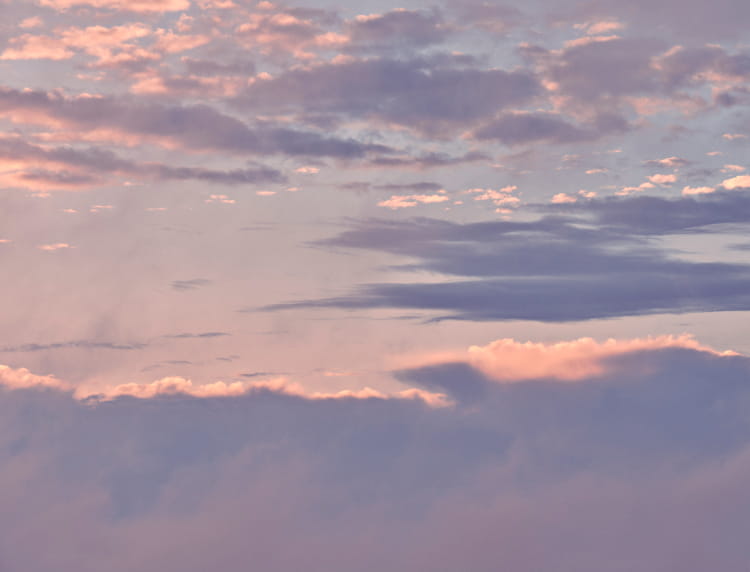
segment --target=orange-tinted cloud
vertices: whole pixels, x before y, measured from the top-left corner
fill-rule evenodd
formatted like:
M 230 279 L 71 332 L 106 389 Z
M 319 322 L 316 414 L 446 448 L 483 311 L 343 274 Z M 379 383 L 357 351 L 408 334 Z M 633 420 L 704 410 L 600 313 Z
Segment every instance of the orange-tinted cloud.
M 520 342 L 509 338 L 497 340 L 485 346 L 471 346 L 466 353 L 441 354 L 406 361 L 411 368 L 415 365 L 425 366 L 458 361 L 467 363 L 491 379 L 505 383 L 539 379 L 555 379 L 563 381 L 576 381 L 613 373 L 611 358 L 642 352 L 679 348 L 723 356 L 738 355 L 733 352 L 719 352 L 702 345 L 689 335 L 652 337 L 623 340 L 609 339 L 601 343 L 591 338 L 582 338 L 572 341 L 553 343 Z
M 41 5 L 50 7 L 61 11 L 80 6 L 89 6 L 91 7 L 133 12 L 167 12 L 184 10 L 190 8 L 190 0 L 40 0 Z

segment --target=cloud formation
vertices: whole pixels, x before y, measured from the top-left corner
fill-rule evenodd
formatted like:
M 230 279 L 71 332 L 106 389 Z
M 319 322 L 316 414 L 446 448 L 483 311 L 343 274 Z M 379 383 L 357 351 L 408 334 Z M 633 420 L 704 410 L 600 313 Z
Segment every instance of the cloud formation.
M 554 346 L 499 342 L 477 351 L 497 357 L 508 351 L 607 363 L 607 368 L 577 373 L 575 381 L 555 376 L 555 368 L 537 370 L 543 377 L 514 383 L 512 370 L 503 370 L 500 383 L 466 361 L 427 365 L 398 373 L 404 379 L 448 392 L 456 402 L 450 407 L 433 407 L 422 400 L 376 396 L 305 397 L 275 386 L 258 386 L 246 394 L 230 385 L 191 386 L 186 380 L 166 379 L 144 388 L 126 387 L 108 399 L 75 400 L 63 389 L 26 388 L 6 378 L 30 373 L 0 370 L 6 390 L 1 390 L 3 486 L 2 514 L 14 518 L 2 540 L 3 565 L 9 572 L 46 570 L 53 561 L 74 568 L 105 565 L 116 571 L 138 568 L 200 570 L 210 562 L 245 563 L 287 571 L 303 566 L 319 570 L 342 563 L 359 570 L 422 568 L 447 571 L 470 561 L 473 570 L 494 570 L 499 560 L 513 572 L 549 566 L 595 572 L 615 560 L 663 571 L 678 563 L 683 570 L 699 572 L 708 561 L 733 572 L 748 554 L 736 533 L 748 524 L 750 509 L 741 493 L 750 470 L 747 447 L 748 359 L 714 352 L 681 338 L 596 344 L 587 340 Z M 54 538 L 42 551 L 26 540 L 29 536 Z M 60 530 L 52 516 L 65 514 L 68 525 Z M 96 549 L 81 552 L 75 547 L 93 542 Z M 710 542 L 710 555 L 700 548 L 699 540 Z M 33 508 L 45 505 L 44 519 Z M 472 386 L 483 398 L 471 399 Z
M 500 221 L 461 224 L 426 218 L 403 221 L 370 220 L 356 223 L 353 228 L 317 244 L 329 247 L 379 251 L 415 260 L 395 268 L 445 274 L 450 280 L 383 282 L 362 285 L 341 296 L 296 301 L 265 306 L 265 312 L 306 308 L 372 309 L 385 308 L 409 308 L 433 312 L 436 319 L 487 320 L 525 320 L 564 322 L 611 317 L 704 311 L 750 310 L 750 267 L 742 263 L 694 262 L 671 256 L 668 252 L 645 244 L 639 235 L 662 235 L 704 227 L 711 224 L 745 220 L 742 209 L 748 207 L 748 198 L 740 195 L 721 195 L 699 203 L 693 196 L 670 200 L 643 197 L 604 201 L 553 200 L 553 205 L 544 208 L 589 216 L 581 219 L 550 216 L 528 222 Z M 645 206 L 654 216 L 643 218 Z M 664 218 L 654 215 L 664 209 Z M 578 226 L 585 220 L 587 227 Z

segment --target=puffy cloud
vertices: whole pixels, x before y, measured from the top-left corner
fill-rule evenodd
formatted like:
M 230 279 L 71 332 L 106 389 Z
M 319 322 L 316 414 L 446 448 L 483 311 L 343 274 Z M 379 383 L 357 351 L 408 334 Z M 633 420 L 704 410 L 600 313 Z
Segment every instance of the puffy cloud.
M 404 60 L 386 59 L 372 59 L 319 64 L 308 68 L 291 69 L 273 78 L 253 82 L 235 102 L 242 107 L 285 113 L 296 111 L 315 112 L 331 112 L 359 117 L 366 116 L 428 132 L 438 132 L 444 129 L 454 130 L 474 123 L 508 106 L 527 102 L 539 92 L 538 82 L 530 73 L 522 71 L 486 70 L 473 67 L 459 67 L 450 60 L 446 63 L 439 60 L 421 59 Z
M 607 100 L 612 97 L 618 97 L 660 91 L 660 79 L 651 66 L 651 58 L 658 54 L 662 46 L 661 42 L 626 38 L 614 38 L 607 41 L 590 42 L 573 45 L 558 53 L 542 53 L 540 61 L 548 78 L 557 85 L 559 91 L 584 101 Z M 617 66 L 612 65 L 612 61 L 618 61 Z
M 9 389 L 50 388 L 63 391 L 67 391 L 72 388 L 66 383 L 52 376 L 44 376 L 36 375 L 24 368 L 18 369 L 14 369 L 6 365 L 0 365 L 0 386 Z
M 739 175 L 722 181 L 721 185 L 726 189 L 731 190 L 739 189 L 750 188 L 750 175 Z
M 657 167 L 676 168 L 688 165 L 690 162 L 684 159 L 674 156 L 670 156 L 672 157 L 668 157 L 656 160 L 649 160 L 644 163 L 644 165 L 653 167 Z
M 662 174 L 658 173 L 648 177 L 648 180 L 652 183 L 657 184 L 663 186 L 668 186 L 676 182 L 677 176 L 673 174 Z
M 722 172 L 741 172 L 746 170 L 744 166 L 733 164 L 727 164 L 722 167 Z
M 491 201 L 494 205 L 503 209 L 510 207 L 518 207 L 521 202 L 520 198 L 511 194 L 517 190 L 517 186 L 513 185 L 509 185 L 498 190 L 494 189 L 487 189 L 479 188 L 466 190 L 464 193 L 476 195 L 472 198 L 476 201 Z
M 328 30 L 330 26 L 339 22 L 338 16 L 332 11 L 317 8 L 299 7 L 292 7 L 266 2 L 259 2 L 255 9 L 243 14 L 242 22 L 233 29 L 232 34 L 245 47 L 258 49 L 265 55 L 281 61 L 290 57 L 294 60 L 306 61 L 315 59 L 317 50 L 326 50 L 339 48 L 348 42 L 346 35 Z
M 665 82 L 670 86 L 682 86 L 710 81 L 729 81 L 746 79 L 750 78 L 750 56 L 746 54 L 738 54 L 730 55 L 722 47 L 709 45 L 698 48 L 686 48 L 679 46 L 669 50 L 655 60 L 654 65 L 663 73 Z
M 557 193 L 552 197 L 551 202 L 555 204 L 573 203 L 577 202 L 578 198 L 572 195 L 565 193 Z
M 71 58 L 74 54 L 64 42 L 58 39 L 45 36 L 36 36 L 27 34 L 13 39 L 10 44 L 0 55 L 0 60 L 21 60 L 38 59 L 61 60 Z
M 296 169 L 295 168 L 295 172 L 303 174 L 315 174 L 319 173 L 320 169 L 318 167 L 310 166 L 303 166 Z
M 412 195 L 392 195 L 389 199 L 379 202 L 378 206 L 389 208 L 393 210 L 417 206 L 419 204 L 430 204 L 441 203 L 449 201 L 450 197 L 445 194 L 434 194 L 430 195 L 422 194 L 414 194 Z
M 451 0 L 449 6 L 456 14 L 459 22 L 463 25 L 473 27 L 493 35 L 500 35 L 505 34 L 511 29 L 522 23 L 526 18 L 516 6 L 481 0 Z
M 424 11 L 417 11 L 398 9 L 382 14 L 359 15 L 348 24 L 348 34 L 351 48 L 367 48 L 388 49 L 410 47 L 422 47 L 443 42 L 450 33 L 450 26 L 446 24 L 438 10 Z

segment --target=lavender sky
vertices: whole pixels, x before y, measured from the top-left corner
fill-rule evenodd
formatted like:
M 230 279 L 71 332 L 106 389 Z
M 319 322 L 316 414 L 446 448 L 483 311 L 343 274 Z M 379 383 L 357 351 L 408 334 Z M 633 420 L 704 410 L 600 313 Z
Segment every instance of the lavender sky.
M 750 4 L 744 0 L 572 0 L 400 2 L 193 0 L 0 0 L 0 366 L 0 571 L 383 571 L 632 572 L 747 572 L 750 562 L 750 339 L 747 326 L 750 309 L 750 111 Z

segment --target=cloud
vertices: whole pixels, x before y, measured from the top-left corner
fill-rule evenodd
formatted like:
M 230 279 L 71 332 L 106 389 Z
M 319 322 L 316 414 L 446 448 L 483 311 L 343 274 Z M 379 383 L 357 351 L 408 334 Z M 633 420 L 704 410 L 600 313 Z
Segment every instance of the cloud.
M 54 251 L 73 248 L 70 244 L 64 243 L 55 243 L 51 244 L 46 244 L 38 246 L 37 248 L 43 251 L 51 252 Z
M 740 0 L 720 0 L 713 5 L 701 0 L 656 0 L 652 2 L 644 0 L 635 0 L 626 4 L 613 0 L 596 0 L 588 5 L 588 12 L 620 17 L 632 22 L 645 34 L 660 33 L 677 38 L 688 38 L 695 41 L 728 41 L 743 34 L 744 30 L 738 21 L 750 16 L 750 8 Z
M 255 82 L 234 102 L 244 108 L 278 113 L 299 112 L 327 112 L 358 117 L 368 117 L 430 133 L 438 133 L 443 130 L 452 131 L 469 126 L 481 119 L 490 117 L 502 108 L 527 102 L 539 93 L 539 86 L 532 74 L 523 71 L 485 70 L 432 59 L 397 60 L 393 59 L 369 59 L 320 64 L 307 68 L 291 69 L 275 77 Z
M 706 227 L 717 224 L 743 222 L 750 213 L 750 198 L 743 194 L 717 190 L 713 193 L 698 193 L 702 196 L 684 196 L 680 198 L 666 198 L 651 196 L 640 196 L 599 200 L 577 205 L 557 205 L 554 210 L 558 212 L 577 213 L 583 216 L 593 216 L 598 224 L 618 229 L 618 232 L 649 235 L 659 235 L 686 232 L 707 232 Z
M 619 118 L 601 116 L 590 126 L 576 126 L 560 116 L 552 113 L 524 113 L 505 114 L 474 131 L 473 137 L 479 140 L 489 140 L 493 139 L 508 145 L 515 145 L 542 142 L 559 144 L 574 143 L 595 140 L 612 133 L 621 132 L 628 130 L 627 122 Z
M 445 187 L 439 183 L 430 181 L 420 181 L 412 183 L 405 182 L 399 183 L 375 184 L 365 181 L 358 181 L 341 184 L 340 187 L 341 189 L 359 192 L 376 191 L 386 191 L 390 192 L 397 191 L 406 191 L 429 192 L 439 191 Z
M 750 507 L 743 494 L 750 473 L 748 357 L 717 353 L 684 338 L 601 342 L 581 341 L 558 345 L 503 343 L 480 349 L 499 358 L 503 351 L 530 352 L 550 366 L 552 375 L 518 382 L 492 379 L 465 360 L 400 370 L 400 378 L 449 393 L 455 404 L 436 408 L 418 398 L 369 396 L 314 398 L 297 394 L 281 383 L 241 392 L 233 384 L 197 386 L 182 378 L 166 378 L 145 386 L 121 386 L 118 395 L 77 400 L 69 392 L 20 388 L 0 392 L 2 484 L 0 520 L 7 530 L 0 543 L 7 572 L 40 572 L 57 563 L 69 569 L 147 569 L 199 571 L 216 562 L 247 562 L 250 553 L 254 566 L 284 572 L 301 569 L 412 570 L 456 570 L 469 561 L 476 572 L 494 571 L 499 561 L 511 572 L 553 568 L 583 572 L 630 569 L 704 571 L 708 563 L 732 572 L 742 570 L 748 553 L 742 532 L 750 523 Z M 604 365 L 575 381 L 556 378 L 552 361 L 577 357 Z M 28 537 L 49 539 L 43 551 Z M 470 400 L 472 386 L 483 398 Z
M 74 348 L 77 349 L 102 349 L 124 351 L 140 350 L 148 346 L 144 343 L 120 343 L 104 341 L 80 340 L 71 341 L 39 344 L 40 343 L 33 343 L 11 346 L 6 346 L 0 347 L 0 353 L 22 353 Z
M 623 373 L 620 368 L 624 365 L 620 358 L 632 354 L 672 349 L 687 349 L 719 356 L 740 355 L 734 352 L 718 352 L 697 342 L 692 336 L 683 335 L 624 340 L 610 339 L 600 342 L 591 338 L 581 338 L 576 340 L 549 344 L 529 342 L 521 342 L 507 338 L 494 341 L 485 346 L 472 346 L 464 353 L 443 354 L 413 358 L 409 368 L 426 368 L 441 364 L 451 364 L 461 361 L 469 365 L 488 379 L 503 383 L 513 383 L 534 380 L 580 381 L 594 378 L 609 377 Z
M 659 77 L 651 66 L 651 59 L 658 54 L 663 45 L 660 41 L 625 38 L 615 38 L 610 40 L 573 45 L 557 53 L 552 53 L 544 50 L 535 52 L 526 47 L 526 51 L 535 57 L 543 68 L 545 74 L 557 87 L 560 92 L 588 102 L 635 94 L 658 92 L 660 88 Z M 616 68 L 610 64 L 614 61 L 619 62 Z
M 455 12 L 460 23 L 466 26 L 474 27 L 487 33 L 494 35 L 506 34 L 510 29 L 514 28 L 523 22 L 525 18 L 521 11 L 514 5 L 504 4 L 479 0 L 452 0 L 449 4 L 451 10 Z
M 715 192 L 715 188 L 709 186 L 695 187 L 685 186 L 682 191 L 682 195 L 694 195 L 709 194 Z
M 71 97 L 40 91 L 24 91 L 11 88 L 0 88 L 0 114 L 11 115 L 15 121 L 23 117 L 36 122 L 51 121 L 80 130 L 80 134 L 102 133 L 106 135 L 108 130 L 138 138 L 139 142 L 150 141 L 154 142 L 167 141 L 194 150 L 223 151 L 238 154 L 282 154 L 309 156 L 332 156 L 346 158 L 361 157 L 370 152 L 388 152 L 388 148 L 384 146 L 326 137 L 311 132 L 282 127 L 251 127 L 240 120 L 206 105 L 169 105 L 105 96 L 77 96 Z
M 368 162 L 370 166 L 378 168 L 393 168 L 400 169 L 407 168 L 423 170 L 428 169 L 454 166 L 469 163 L 484 162 L 489 160 L 490 156 L 482 152 L 476 151 L 469 151 L 461 155 L 451 155 L 446 153 L 430 152 L 414 156 L 381 156 L 375 157 Z
M 231 334 L 224 332 L 202 332 L 200 333 L 186 333 L 174 334 L 165 336 L 166 338 L 181 339 L 202 339 L 223 337 L 231 335 Z
M 105 176 L 115 177 L 124 176 L 142 180 L 176 181 L 195 180 L 230 185 L 252 184 L 262 182 L 283 182 L 286 178 L 277 170 L 263 166 L 224 170 L 180 166 L 151 162 L 138 162 L 124 158 L 102 147 L 77 148 L 70 146 L 52 147 L 33 144 L 18 138 L 0 138 L 0 165 L 10 167 L 0 178 L 8 186 L 26 188 L 33 190 L 80 190 L 103 185 L 106 181 Z
M 674 156 L 661 159 L 644 161 L 644 166 L 655 167 L 676 168 L 688 165 L 690 164 L 690 161 Z
M 172 282 L 171 285 L 173 289 L 182 291 L 187 290 L 193 290 L 205 286 L 210 285 L 212 282 L 206 279 L 196 278 L 197 279 L 183 280 L 177 280 Z
M 551 217 L 525 222 L 500 221 L 460 224 L 424 218 L 401 221 L 367 220 L 353 223 L 353 227 L 332 238 L 316 243 L 320 246 L 378 251 L 406 258 L 408 262 L 393 269 L 443 274 L 446 280 L 383 282 L 361 285 L 340 296 L 292 301 L 263 307 L 264 312 L 308 308 L 370 309 L 383 308 L 407 308 L 428 311 L 437 319 L 485 320 L 526 320 L 562 322 L 611 317 L 669 313 L 750 310 L 750 265 L 712 262 L 693 262 L 675 257 L 668 251 L 645 243 L 639 236 L 671 233 L 720 222 L 743 221 L 750 203 L 729 201 L 723 195 L 714 200 L 697 200 L 692 197 L 670 200 L 590 200 L 583 202 L 557 202 L 544 208 L 554 211 L 560 209 L 588 217 L 567 220 Z M 650 212 L 654 216 L 644 219 L 643 212 Z
M 653 175 L 648 176 L 648 180 L 652 183 L 657 184 L 663 186 L 668 186 L 676 182 L 677 176 L 673 174 L 660 174 L 658 173 Z
M 348 47 L 352 49 L 368 49 L 389 50 L 403 48 L 419 48 L 441 43 L 446 40 L 451 31 L 450 27 L 436 9 L 421 11 L 399 9 L 381 14 L 359 15 L 348 23 L 347 30 L 349 38 Z
M 570 195 L 566 193 L 557 193 L 552 197 L 551 202 L 557 204 L 574 203 L 578 201 L 577 197 Z
M 72 388 L 66 383 L 52 376 L 42 376 L 33 374 L 26 368 L 14 369 L 6 365 L 0 365 L 0 386 L 9 389 L 49 388 L 63 391 L 67 391 Z
M 41 5 L 50 7 L 60 11 L 64 11 L 81 6 L 86 6 L 120 11 L 139 12 L 171 12 L 184 10 L 190 8 L 190 0 L 40 0 Z
M 721 186 L 728 190 L 743 189 L 750 188 L 750 175 L 739 175 L 722 181 Z
M 449 201 L 450 197 L 445 194 L 433 194 L 429 195 L 423 194 L 414 194 L 412 195 L 392 195 L 389 199 L 379 202 L 378 206 L 389 208 L 395 210 L 417 206 L 419 204 L 430 204 L 441 203 Z
M 45 59 L 58 60 L 68 59 L 80 52 L 95 57 L 99 66 L 116 61 L 121 61 L 123 57 L 143 55 L 142 48 L 129 42 L 151 36 L 151 28 L 139 23 L 108 27 L 99 25 L 83 27 L 56 28 L 53 36 L 36 35 L 28 33 L 12 38 L 7 49 L 0 55 L 0 59 L 11 60 Z M 164 50 L 159 46 L 154 46 L 159 52 Z M 157 55 L 152 57 L 158 59 Z
M 511 194 L 518 190 L 516 185 L 509 185 L 498 190 L 481 188 L 471 189 L 464 191 L 464 193 L 473 194 L 473 200 L 478 201 L 490 201 L 496 206 L 502 209 L 506 209 L 510 207 L 514 208 L 519 206 L 521 202 L 520 198 Z
M 340 48 L 347 43 L 348 39 L 344 34 L 329 30 L 331 26 L 339 23 L 339 18 L 335 12 L 315 7 L 293 7 L 267 2 L 259 2 L 255 9 L 243 14 L 244 18 L 237 26 L 232 26 L 232 34 L 242 46 L 260 51 L 264 55 L 279 62 L 294 61 L 306 61 L 315 58 L 316 52 Z

